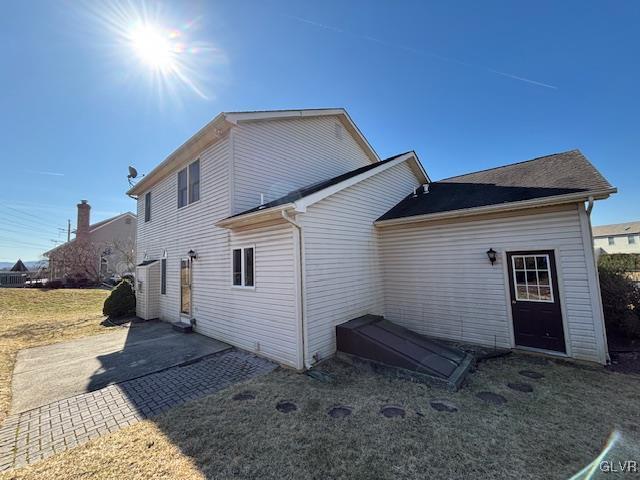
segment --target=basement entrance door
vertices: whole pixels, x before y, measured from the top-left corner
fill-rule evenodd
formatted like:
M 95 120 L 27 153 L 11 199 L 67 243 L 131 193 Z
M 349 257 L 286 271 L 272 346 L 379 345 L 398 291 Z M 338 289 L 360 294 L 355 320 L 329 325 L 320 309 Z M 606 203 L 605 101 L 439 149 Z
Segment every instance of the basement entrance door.
M 528 251 L 524 252 L 508 252 L 509 277 L 514 333 L 516 345 L 546 350 L 562 352 L 566 351 L 554 253 L 553 251 Z

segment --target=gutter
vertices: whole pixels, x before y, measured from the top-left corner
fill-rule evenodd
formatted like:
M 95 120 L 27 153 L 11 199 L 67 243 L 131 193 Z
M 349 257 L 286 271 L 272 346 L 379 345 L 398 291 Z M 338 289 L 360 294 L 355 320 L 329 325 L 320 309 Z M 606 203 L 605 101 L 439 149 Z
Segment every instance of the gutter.
M 611 188 L 605 190 L 582 192 L 564 195 L 548 197 L 509 203 L 455 210 L 437 213 L 419 215 L 375 221 L 373 225 L 381 227 L 385 226 L 435 220 L 473 216 L 488 213 L 508 211 L 514 211 L 536 207 L 581 202 L 590 199 L 605 199 L 610 195 L 617 192 L 617 188 Z
M 298 263 L 297 267 L 298 273 L 299 303 L 300 307 L 299 322 L 299 332 L 300 330 L 299 340 L 301 348 L 301 370 L 305 370 L 307 368 L 305 355 L 306 351 L 306 335 L 304 294 L 303 267 L 303 239 L 302 226 L 291 218 L 288 214 L 286 210 L 282 210 L 281 213 L 282 218 L 293 226 L 297 232 L 298 248 Z

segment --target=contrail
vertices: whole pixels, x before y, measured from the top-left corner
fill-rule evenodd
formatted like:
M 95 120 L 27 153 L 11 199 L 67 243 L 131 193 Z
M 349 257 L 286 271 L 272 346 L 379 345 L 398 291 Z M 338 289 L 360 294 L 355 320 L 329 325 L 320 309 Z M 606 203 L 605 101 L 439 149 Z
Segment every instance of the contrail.
M 489 67 L 477 65 L 454 58 L 440 55 L 406 46 L 391 43 L 378 38 L 360 34 L 345 30 L 334 26 L 321 23 L 300 17 L 283 14 L 284 17 L 303 23 L 327 30 L 347 35 L 389 47 L 402 50 L 419 55 L 435 58 L 444 61 L 472 68 L 482 69 L 491 73 L 534 85 L 550 89 L 558 90 L 559 87 L 498 70 Z

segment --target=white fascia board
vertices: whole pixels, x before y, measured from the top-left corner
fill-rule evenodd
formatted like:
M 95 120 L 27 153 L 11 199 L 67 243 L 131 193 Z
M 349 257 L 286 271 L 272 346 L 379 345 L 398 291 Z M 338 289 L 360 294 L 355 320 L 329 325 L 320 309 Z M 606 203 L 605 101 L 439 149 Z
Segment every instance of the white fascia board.
M 212 143 L 218 141 L 231 126 L 231 123 L 226 121 L 225 114 L 221 113 L 203 127 L 155 167 L 131 188 L 125 193 L 130 196 L 135 196 L 145 192 L 158 182 L 167 176 L 179 167 L 183 163 L 190 161 L 200 154 L 202 150 Z
M 444 212 L 383 220 L 374 222 L 375 226 L 386 226 L 452 218 L 466 217 L 490 213 L 521 210 L 530 208 L 581 202 L 587 200 L 590 196 L 597 200 L 605 199 L 610 195 L 617 192 L 617 188 L 607 189 L 608 190 L 589 191 L 522 201 L 448 211 Z
M 223 228 L 233 228 L 263 221 L 271 217 L 281 217 L 280 211 L 295 209 L 295 203 L 287 203 L 280 205 L 237 216 L 223 219 L 215 223 L 215 226 Z

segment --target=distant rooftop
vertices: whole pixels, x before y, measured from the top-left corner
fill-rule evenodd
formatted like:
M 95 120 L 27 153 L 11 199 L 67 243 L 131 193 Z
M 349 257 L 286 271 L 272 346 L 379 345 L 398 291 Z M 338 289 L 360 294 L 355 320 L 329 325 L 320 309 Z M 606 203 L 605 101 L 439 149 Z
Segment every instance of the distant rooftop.
M 592 228 L 594 237 L 603 237 L 621 235 L 640 234 L 640 221 L 635 222 L 631 222 L 598 226 L 595 226 Z

